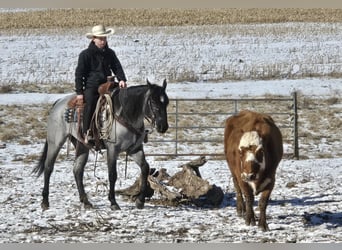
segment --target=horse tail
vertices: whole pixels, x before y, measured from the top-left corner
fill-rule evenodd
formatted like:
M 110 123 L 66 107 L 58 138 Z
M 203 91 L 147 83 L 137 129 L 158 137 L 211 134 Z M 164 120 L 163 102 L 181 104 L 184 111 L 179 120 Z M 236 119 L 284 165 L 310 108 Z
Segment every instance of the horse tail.
M 44 172 L 44 169 L 45 161 L 47 157 L 48 145 L 47 141 L 46 140 L 44 147 L 43 152 L 37 165 L 33 170 L 32 173 L 37 174 L 37 178 L 38 177 Z

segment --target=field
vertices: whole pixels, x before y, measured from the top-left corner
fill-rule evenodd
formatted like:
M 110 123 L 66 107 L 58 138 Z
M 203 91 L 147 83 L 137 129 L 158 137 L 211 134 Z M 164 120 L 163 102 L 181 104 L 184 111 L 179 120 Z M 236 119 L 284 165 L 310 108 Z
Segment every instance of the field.
M 192 206 L 168 207 L 148 202 L 143 210 L 134 209 L 134 203 L 118 197 L 122 211 L 111 211 L 107 199 L 107 175 L 105 157 L 99 156 L 98 167 L 94 167 L 95 155 L 91 156 L 85 176 L 85 185 L 91 201 L 96 205 L 96 209 L 86 210 L 80 205 L 72 173 L 73 157 L 67 156 L 65 147 L 58 158 L 51 182 L 51 208 L 43 213 L 40 209 L 42 178 L 37 179 L 30 174 L 43 148 L 48 110 L 56 99 L 73 91 L 74 70 L 78 54 L 89 42 L 84 35 L 94 21 L 91 17 L 98 15 L 119 17 L 126 13 L 118 10 L 101 11 L 85 10 L 0 11 L 0 25 L 2 32 L 0 39 L 0 127 L 0 142 L 6 144 L 6 149 L 0 149 L 0 202 L 4 209 L 1 215 L 0 242 L 261 242 L 342 242 L 341 190 L 340 184 L 342 179 L 341 126 L 342 107 L 341 100 L 342 85 L 340 79 L 342 71 L 342 27 L 341 10 L 300 10 L 296 9 L 274 10 L 255 10 L 144 10 L 125 10 L 131 19 L 117 18 L 106 18 L 105 25 L 116 27 L 116 34 L 108 40 L 124 66 L 130 85 L 143 84 L 146 78 L 159 85 L 165 77 L 168 82 L 168 95 L 172 98 L 256 98 L 289 97 L 293 91 L 298 91 L 300 160 L 285 158 L 279 165 L 276 184 L 268 211 L 270 232 L 262 233 L 258 228 L 245 226 L 243 220 L 237 217 L 235 211 L 235 196 L 231 178 L 224 160 L 212 159 L 201 169 L 202 176 L 225 190 L 224 202 L 217 208 L 200 208 Z M 124 178 L 124 160 L 120 158 L 118 188 L 127 187 L 135 181 L 140 171 L 132 162 L 128 161 L 128 177 Z M 149 156 L 150 167 L 165 168 L 172 174 L 178 171 L 177 167 L 189 159 L 168 159 Z M 243 107 L 266 112 L 292 109 L 279 103 L 254 104 L 246 102 Z M 191 106 L 183 105 L 182 109 L 209 112 L 218 106 L 196 105 Z M 147 144 L 145 152 L 158 150 Z M 286 153 L 291 151 L 291 145 L 285 144 Z M 276 123 L 283 124 L 282 118 L 276 118 Z M 207 131 L 201 131 L 205 136 L 213 136 Z M 183 119 L 181 123 L 194 123 Z M 175 108 L 171 103 L 169 113 Z

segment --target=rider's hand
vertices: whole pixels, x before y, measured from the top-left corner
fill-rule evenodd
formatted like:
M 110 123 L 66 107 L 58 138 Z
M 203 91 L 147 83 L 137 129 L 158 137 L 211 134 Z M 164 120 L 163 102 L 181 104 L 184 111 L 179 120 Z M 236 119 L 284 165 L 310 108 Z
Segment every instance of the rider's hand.
M 126 88 L 127 87 L 127 83 L 125 81 L 121 80 L 120 82 L 119 80 L 119 87 L 122 88 Z
M 84 103 L 83 98 L 84 98 L 83 95 L 77 95 L 76 100 L 76 106 L 78 107 L 82 107 Z

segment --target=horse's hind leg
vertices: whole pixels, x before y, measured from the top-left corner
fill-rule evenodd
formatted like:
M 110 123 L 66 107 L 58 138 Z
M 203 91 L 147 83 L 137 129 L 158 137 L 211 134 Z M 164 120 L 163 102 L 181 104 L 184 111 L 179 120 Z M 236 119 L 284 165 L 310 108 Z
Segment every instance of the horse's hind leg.
M 76 147 L 76 159 L 74 165 L 73 172 L 76 182 L 79 194 L 80 200 L 83 204 L 84 204 L 85 208 L 92 208 L 92 204 L 89 201 L 86 193 L 85 193 L 83 181 L 84 171 L 85 166 L 88 159 L 89 153 L 89 149 L 85 147 L 82 143 L 78 142 L 78 144 Z
M 120 210 L 120 208 L 116 201 L 115 194 L 115 185 L 117 178 L 117 166 L 116 168 L 117 162 L 117 158 L 118 156 L 114 149 L 114 146 L 112 145 L 108 145 L 107 148 L 107 157 L 108 169 L 109 189 L 109 193 L 108 198 L 111 203 L 111 209 L 116 210 Z
M 136 206 L 139 210 L 140 209 L 144 208 L 145 198 L 146 197 L 147 185 L 148 185 L 147 180 L 149 172 L 149 165 L 146 160 L 145 157 L 144 151 L 142 150 L 141 150 L 136 153 L 131 155 L 131 156 L 136 163 L 140 166 L 141 170 L 141 177 L 140 175 L 141 181 L 141 185 L 139 194 L 135 202 L 136 202 Z
M 41 204 L 42 209 L 45 210 L 49 208 L 49 184 L 51 175 L 53 171 L 55 162 L 57 157 L 60 150 L 60 147 L 50 143 L 51 144 L 48 144 L 47 154 L 44 165 L 44 185 L 42 194 L 43 198 L 43 200 Z

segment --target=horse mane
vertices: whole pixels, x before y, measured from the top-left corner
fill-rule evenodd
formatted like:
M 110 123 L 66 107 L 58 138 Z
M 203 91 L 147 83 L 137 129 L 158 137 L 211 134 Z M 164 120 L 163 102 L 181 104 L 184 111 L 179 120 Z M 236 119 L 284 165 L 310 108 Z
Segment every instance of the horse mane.
M 146 101 L 145 94 L 149 89 L 148 85 L 139 85 L 137 86 L 132 86 L 127 88 L 121 89 L 117 95 L 113 97 L 114 108 L 114 112 L 135 128 L 139 129 L 143 127 L 145 114 L 145 107 Z

